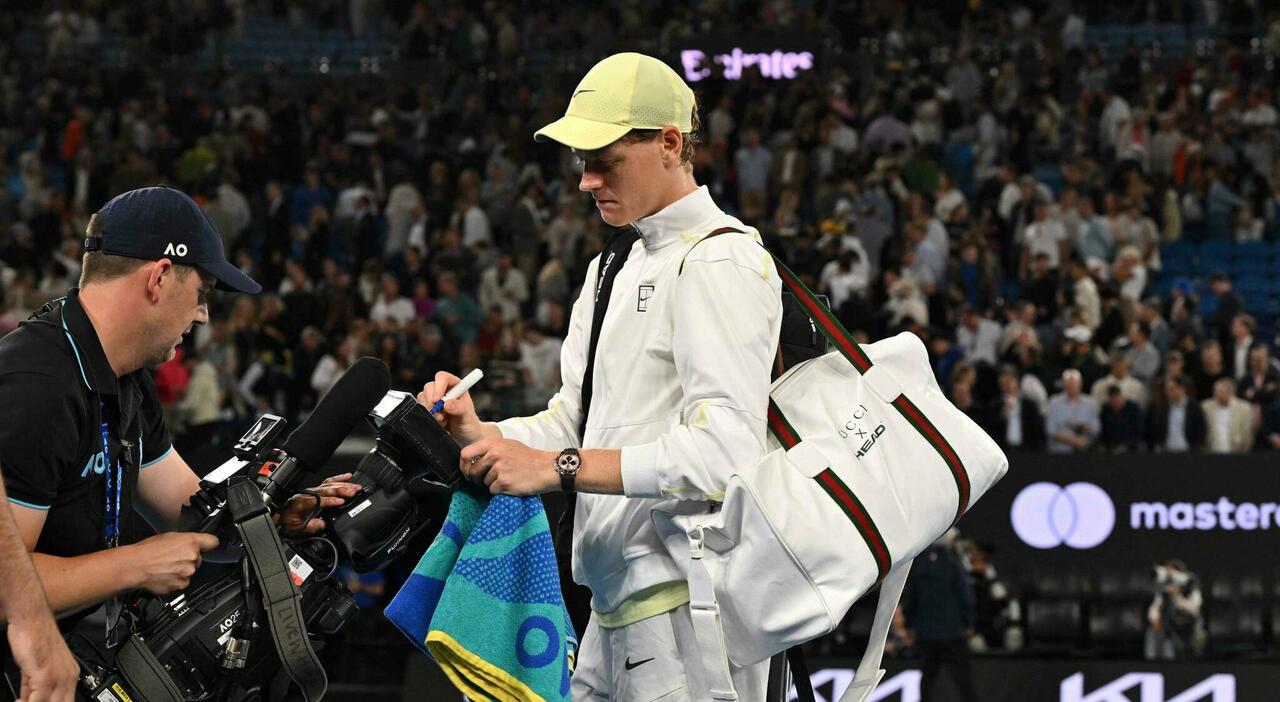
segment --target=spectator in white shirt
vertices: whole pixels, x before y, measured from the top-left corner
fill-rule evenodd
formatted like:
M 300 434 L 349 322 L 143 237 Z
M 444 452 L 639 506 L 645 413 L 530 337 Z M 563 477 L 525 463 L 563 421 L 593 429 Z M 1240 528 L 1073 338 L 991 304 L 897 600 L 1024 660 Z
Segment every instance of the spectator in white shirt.
M 1100 118 L 1099 127 L 1099 141 L 1103 156 L 1109 160 L 1113 157 L 1121 123 L 1129 123 L 1131 119 L 1131 109 L 1126 100 L 1109 88 L 1104 88 L 1103 96 L 1106 105 Z
M 336 382 L 354 362 L 357 356 L 354 343 L 350 337 L 343 340 L 334 351 L 323 356 L 317 364 L 310 379 L 310 386 L 321 396 L 325 395 Z
M 1267 91 L 1260 87 L 1252 90 L 1248 99 L 1248 107 L 1242 115 L 1242 122 L 1249 127 L 1257 127 L 1266 129 L 1275 127 L 1280 116 L 1275 108 L 1268 99 Z
M 1130 365 L 1129 360 L 1124 354 L 1116 353 L 1111 358 L 1111 373 L 1095 382 L 1091 390 L 1091 394 L 1096 407 L 1100 409 L 1106 401 L 1108 388 L 1113 385 L 1119 388 L 1126 399 L 1132 400 L 1143 412 L 1147 409 L 1149 397 L 1145 384 L 1137 378 L 1130 374 Z
M 1034 205 L 1034 220 L 1023 230 L 1020 243 L 1022 250 L 1019 272 L 1021 278 L 1026 279 L 1031 260 L 1038 254 L 1042 253 L 1049 257 L 1050 268 L 1058 269 L 1065 256 L 1068 243 L 1065 230 L 1059 220 L 1049 217 L 1049 206 L 1047 202 L 1038 199 Z
M 1251 449 L 1253 444 L 1253 414 L 1249 403 L 1236 396 L 1236 382 L 1230 378 L 1220 378 L 1214 385 L 1213 397 L 1202 402 L 1202 407 L 1205 418 L 1207 437 L 1207 451 L 1211 453 L 1242 453 Z
M 1086 450 L 1096 438 L 1100 430 L 1100 425 L 1097 407 L 1081 393 L 1083 382 L 1082 374 L 1076 369 L 1068 369 L 1061 374 L 1063 391 L 1050 399 L 1046 420 L 1046 432 L 1049 442 L 1049 451 L 1053 453 L 1072 453 Z
M 462 242 L 465 247 L 471 248 L 479 244 L 492 244 L 492 237 L 489 216 L 479 206 L 476 194 L 470 190 L 465 192 L 459 200 L 459 206 L 456 216 L 458 221 L 451 225 L 462 231 Z
M 506 252 L 499 254 L 496 265 L 485 270 L 481 275 L 478 296 L 482 309 L 488 310 L 496 306 L 502 310 L 503 321 L 509 324 L 521 318 L 521 305 L 530 297 L 529 284 L 524 274 L 519 268 L 512 266 L 512 256 Z
M 945 172 L 939 175 L 934 212 L 935 217 L 944 224 L 953 222 L 953 216 L 957 222 L 962 220 L 967 207 L 967 202 L 962 192 L 955 187 L 951 179 Z
M 961 322 L 956 331 L 957 345 L 963 350 L 966 361 L 972 363 L 983 362 L 995 366 L 1002 329 L 998 322 L 982 317 L 972 305 L 965 305 L 961 311 Z
M 1141 253 L 1136 246 L 1129 245 L 1124 247 L 1117 255 L 1112 271 L 1112 278 L 1119 287 L 1119 296 L 1131 310 L 1140 302 L 1148 280 L 1148 273 L 1146 268 L 1143 264 Z
M 739 204 L 744 210 L 752 206 L 763 208 L 766 202 L 773 159 L 769 150 L 762 145 L 759 131 L 753 128 L 745 130 L 743 144 L 738 150 L 735 159 L 739 193 Z
M 534 406 L 544 405 L 554 395 L 561 385 L 560 365 L 562 341 L 535 324 L 530 324 L 525 327 L 524 336 L 520 343 L 520 357 L 519 364 L 525 376 L 526 404 Z
M 402 328 L 415 319 L 416 311 L 412 302 L 407 298 L 401 295 L 399 282 L 395 275 L 388 273 L 383 273 L 380 283 L 381 289 L 370 310 L 370 320 L 384 330 L 393 331 Z
M 836 311 L 852 296 L 865 294 L 869 280 L 868 262 L 854 251 L 842 251 L 836 259 L 826 264 L 821 273 L 819 283 L 819 289 L 823 290 L 829 295 L 831 308 Z

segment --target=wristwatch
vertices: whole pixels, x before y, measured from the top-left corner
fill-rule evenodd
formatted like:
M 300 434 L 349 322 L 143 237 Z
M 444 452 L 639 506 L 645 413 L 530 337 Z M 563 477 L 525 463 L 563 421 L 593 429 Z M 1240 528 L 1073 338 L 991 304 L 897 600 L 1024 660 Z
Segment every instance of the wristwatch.
M 560 477 L 562 492 L 572 494 L 575 490 L 575 480 L 581 466 L 581 458 L 578 448 L 567 448 L 562 450 L 555 460 L 555 468 Z

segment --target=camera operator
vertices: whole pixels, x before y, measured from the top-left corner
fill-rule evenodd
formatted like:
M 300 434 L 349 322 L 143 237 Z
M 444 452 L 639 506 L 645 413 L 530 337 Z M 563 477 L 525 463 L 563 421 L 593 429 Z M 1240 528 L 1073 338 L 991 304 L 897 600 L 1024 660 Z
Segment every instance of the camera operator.
M 1144 655 L 1149 660 L 1164 659 L 1169 660 L 1182 659 L 1201 652 L 1204 636 L 1201 612 L 1203 599 L 1198 579 L 1180 559 L 1170 559 L 1162 565 L 1155 566 L 1155 593 L 1147 613 L 1149 625 L 1144 642 Z
M 36 577 L 25 546 L 9 511 L 2 481 L 0 481 L 0 561 L 6 565 L 0 569 L 0 612 L 7 624 L 7 639 L 14 658 L 21 671 L 21 680 L 17 697 L 24 702 L 68 702 L 72 700 L 79 669 L 68 649 L 51 615 L 43 590 Z
M 149 369 L 173 357 L 185 334 L 208 321 L 208 298 L 216 282 L 237 292 L 258 293 L 260 286 L 225 260 L 220 236 L 195 202 L 179 191 L 161 186 L 128 191 L 107 203 L 89 222 L 79 288 L 52 302 L 0 342 L 0 456 L 12 511 L 55 614 L 66 615 L 61 628 L 68 630 L 100 603 L 107 602 L 108 645 L 129 635 L 118 627 L 119 596 L 137 589 L 160 595 L 184 589 L 202 561 L 202 553 L 219 545 L 216 537 L 207 534 L 165 532 L 176 526 L 181 509 L 198 487 L 199 479 L 172 447 Z M 293 500 L 280 516 L 286 528 L 321 529 L 319 521 L 300 524 L 315 502 L 307 497 Z M 333 482 L 321 488 L 325 506 L 337 506 L 358 488 Z M 160 533 L 142 540 L 135 509 Z

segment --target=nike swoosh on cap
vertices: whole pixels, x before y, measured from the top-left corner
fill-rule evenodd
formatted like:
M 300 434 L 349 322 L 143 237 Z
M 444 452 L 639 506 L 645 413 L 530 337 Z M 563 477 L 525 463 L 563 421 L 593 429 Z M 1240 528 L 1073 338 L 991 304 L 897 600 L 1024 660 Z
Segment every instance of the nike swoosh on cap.
M 591 92 L 598 92 L 593 89 L 584 89 L 578 91 L 574 93 L 571 99 L 576 97 L 581 94 Z
M 653 657 L 649 658 L 633 663 L 631 662 L 629 656 L 624 663 L 625 669 L 629 671 L 655 659 Z

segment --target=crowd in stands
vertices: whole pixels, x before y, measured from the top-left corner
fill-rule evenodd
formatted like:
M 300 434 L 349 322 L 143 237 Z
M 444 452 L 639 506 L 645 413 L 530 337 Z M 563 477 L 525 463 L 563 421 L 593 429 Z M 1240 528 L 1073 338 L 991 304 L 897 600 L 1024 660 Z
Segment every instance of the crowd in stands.
M 676 8 L 657 3 L 524 4 L 519 12 L 455 2 L 209 2 L 182 16 L 165 3 L 65 2 L 49 14 L 11 13 L 0 19 L 0 31 L 40 38 L 0 47 L 0 334 L 76 283 L 86 219 L 114 194 L 164 182 L 196 196 L 239 266 L 265 284 L 262 296 L 223 297 L 177 359 L 158 370 L 158 384 L 174 425 L 192 442 L 204 442 L 268 409 L 297 418 L 360 356 L 375 355 L 392 367 L 396 388 L 415 391 L 437 371 L 486 370 L 480 406 L 492 418 L 535 411 L 559 388 L 559 349 L 586 266 L 611 233 L 578 185 L 576 160 L 565 149 L 532 141 L 532 132 L 561 115 L 574 83 L 595 60 L 624 47 L 667 56 L 708 33 L 754 30 L 806 37 L 819 49 L 814 68 L 791 80 L 768 80 L 749 67 L 740 79 L 697 81 L 703 131 L 694 174 L 722 206 L 761 231 L 768 248 L 829 300 L 844 325 L 867 342 L 907 329 L 926 339 L 945 392 L 1007 447 L 1053 451 L 1243 451 L 1280 448 L 1280 367 L 1275 360 L 1275 291 L 1237 293 L 1241 258 L 1272 278 L 1280 223 L 1280 148 L 1274 57 L 1280 53 L 1280 19 L 1247 2 L 1151 2 L 1133 16 L 1113 16 L 1089 3 L 919 3 L 709 2 Z M 390 32 L 400 64 L 379 75 L 332 76 L 182 70 L 180 56 L 259 20 Z M 1158 23 L 1207 37 L 1170 56 L 1147 44 L 1093 42 L 1089 29 L 1099 22 Z M 113 35 L 125 41 L 123 60 L 95 63 L 95 47 Z M 1210 243 L 1225 248 L 1218 259 L 1199 254 Z

